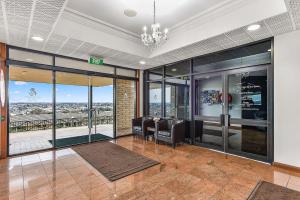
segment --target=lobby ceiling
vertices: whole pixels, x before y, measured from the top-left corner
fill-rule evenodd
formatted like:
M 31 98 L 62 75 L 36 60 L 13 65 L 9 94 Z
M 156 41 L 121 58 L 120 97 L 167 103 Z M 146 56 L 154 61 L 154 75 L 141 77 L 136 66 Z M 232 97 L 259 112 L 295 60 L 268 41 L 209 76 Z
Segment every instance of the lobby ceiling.
M 126 7 L 123 0 L 112 1 L 80 0 L 0 0 L 0 41 L 11 45 L 34 49 L 78 58 L 86 59 L 90 55 L 97 55 L 103 57 L 106 63 L 135 68 L 148 68 L 218 51 L 256 41 L 300 29 L 300 0 L 215 0 L 211 1 L 189 0 L 176 1 L 170 12 L 166 12 L 166 16 L 158 20 L 170 28 L 170 39 L 159 48 L 151 51 L 143 46 L 139 37 L 139 27 L 146 23 L 151 23 L 151 17 L 147 22 L 147 18 L 151 15 L 152 1 L 138 1 L 144 4 L 140 4 L 135 0 L 128 0 L 128 9 L 134 9 L 138 12 L 134 19 L 128 19 L 121 11 Z M 261 25 L 261 29 L 250 33 L 246 26 L 257 22 Z M 167 3 L 171 0 L 159 0 L 162 7 L 168 7 Z M 42 42 L 33 41 L 32 36 L 39 36 L 43 38 Z M 117 1 L 120 5 L 109 10 L 109 6 L 114 6 Z M 142 60 L 146 61 L 146 65 L 142 66 L 138 63 Z M 92 6 L 80 7 L 80 3 Z M 179 7 L 183 7 L 181 12 L 177 12 Z M 101 3 L 101 7 L 96 6 L 97 2 Z M 108 15 L 115 12 L 119 14 Z
M 95 18 L 109 25 L 123 29 L 138 36 L 142 33 L 142 27 L 145 25 L 150 25 L 153 21 L 153 0 L 115 0 L 111 1 L 103 0 L 84 0 L 84 4 L 81 0 L 69 0 L 67 7 L 68 10 L 83 14 L 87 17 Z M 215 7 L 219 7 L 233 0 L 174 0 L 156 0 L 156 11 L 157 20 L 163 27 L 167 27 L 171 29 L 178 24 L 202 12 L 214 9 Z M 132 17 L 128 17 L 123 14 L 126 9 L 128 9 L 136 12 L 136 16 Z

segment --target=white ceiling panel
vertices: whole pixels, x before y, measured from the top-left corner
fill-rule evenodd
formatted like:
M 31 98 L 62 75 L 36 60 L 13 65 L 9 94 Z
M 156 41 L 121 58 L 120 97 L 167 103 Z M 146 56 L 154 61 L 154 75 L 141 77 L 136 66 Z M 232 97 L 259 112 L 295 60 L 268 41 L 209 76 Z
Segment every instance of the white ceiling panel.
M 153 57 L 143 57 L 127 53 L 122 50 L 97 43 L 84 38 L 77 38 L 70 34 L 64 34 L 64 31 L 58 32 L 53 31 L 57 23 L 62 19 L 63 15 L 67 0 L 2 0 L 0 6 L 0 41 L 13 45 L 35 49 L 85 59 L 90 55 L 102 56 L 107 63 L 130 67 L 140 67 L 139 60 L 144 60 L 148 63 L 143 67 L 147 68 L 170 63 L 193 57 L 210 53 L 226 49 L 267 38 L 295 30 L 300 28 L 300 0 L 286 0 L 288 12 L 265 19 L 257 22 L 261 25 L 261 29 L 250 33 L 245 26 L 236 29 L 204 40 L 193 43 Z M 83 7 L 76 10 L 84 10 L 94 8 L 87 2 L 92 2 L 96 4 L 101 3 L 101 13 L 96 8 L 97 13 L 88 12 L 87 15 L 93 15 L 98 19 L 103 20 L 107 23 L 133 32 L 138 33 L 143 23 L 148 22 L 146 14 L 143 19 L 141 12 L 148 13 L 150 17 L 148 21 L 151 22 L 151 7 L 152 1 L 136 0 L 140 3 L 144 2 L 143 6 L 150 10 L 139 11 L 137 17 L 141 17 L 140 22 L 136 22 L 137 19 L 132 19 L 125 17 L 123 13 L 113 14 L 114 10 L 104 9 L 106 5 L 116 4 L 124 0 L 111 1 L 97 0 L 85 0 L 83 5 L 82 0 L 68 0 L 69 8 L 75 8 L 77 3 L 81 3 Z M 160 18 L 160 22 L 170 27 L 202 11 L 198 9 L 198 11 L 187 13 L 174 13 L 169 17 Z M 191 8 L 211 9 L 218 4 L 227 1 L 219 0 L 208 1 L 196 0 L 191 0 L 189 5 L 184 6 Z M 139 39 L 134 37 L 126 32 L 115 29 L 111 33 L 139 45 Z M 96 25 L 100 22 L 89 19 L 88 29 L 110 33 L 109 29 L 105 30 L 101 27 Z M 37 35 L 45 38 L 44 42 L 36 42 L 30 38 Z M 171 1 L 176 8 L 178 2 Z M 122 10 L 124 6 L 119 5 L 118 9 Z M 85 22 L 82 19 L 79 23 Z M 106 17 L 111 17 L 105 21 Z M 120 35 L 115 33 L 120 31 Z M 114 24 L 115 19 L 118 23 Z M 97 15 L 103 15 L 101 18 Z M 132 37 L 126 37 L 127 34 Z M 85 18 L 81 16 L 77 18 Z M 160 4 L 163 1 L 159 0 Z M 4 4 L 4 9 L 1 8 Z

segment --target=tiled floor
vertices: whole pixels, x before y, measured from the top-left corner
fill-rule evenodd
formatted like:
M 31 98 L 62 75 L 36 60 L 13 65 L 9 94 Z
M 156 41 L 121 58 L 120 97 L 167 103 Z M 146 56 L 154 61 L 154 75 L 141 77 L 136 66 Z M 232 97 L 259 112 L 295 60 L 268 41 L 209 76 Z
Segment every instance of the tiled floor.
M 34 151 L 44 149 L 52 148 L 52 144 L 48 141 L 52 139 L 52 129 L 48 129 L 46 130 L 30 131 L 26 132 L 10 133 L 10 148 L 9 146 L 10 155 L 18 154 L 26 152 Z M 63 138 L 76 137 L 74 136 L 88 135 L 89 131 L 88 126 L 84 126 L 80 127 L 76 127 L 62 128 L 56 130 L 56 135 L 57 139 Z M 97 126 L 97 131 L 102 134 L 113 138 L 113 124 L 102 124 Z M 94 133 L 94 129 L 92 129 L 92 134 Z
M 129 149 L 161 162 L 161 164 L 124 178 L 114 182 L 110 182 L 71 149 L 66 149 L 46 152 L 3 160 L 0 161 L 0 199 L 72 199 L 76 200 L 87 199 L 135 199 L 142 200 L 157 199 L 161 200 L 166 199 L 178 199 L 182 200 L 205 199 L 215 200 L 222 199 L 226 200 L 235 199 L 246 199 L 259 180 L 264 180 L 300 191 L 300 174 L 276 168 L 268 165 L 245 159 L 230 156 L 227 158 L 222 154 L 195 146 L 187 145 L 179 146 L 175 150 L 165 145 L 157 145 L 150 141 L 146 142 L 140 139 L 129 137 L 124 137 L 116 141 L 116 143 Z

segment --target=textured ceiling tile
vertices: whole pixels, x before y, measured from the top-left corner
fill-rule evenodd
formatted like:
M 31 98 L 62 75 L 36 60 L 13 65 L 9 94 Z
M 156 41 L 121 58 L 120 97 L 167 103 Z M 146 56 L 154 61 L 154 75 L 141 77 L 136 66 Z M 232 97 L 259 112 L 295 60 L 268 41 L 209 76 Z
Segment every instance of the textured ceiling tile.
M 289 13 L 285 13 L 265 20 L 264 20 L 267 25 L 270 29 L 274 35 L 278 35 L 284 33 L 289 32 L 293 30 L 293 25 L 291 21 Z
M 21 1 L 18 3 L 6 3 L 5 5 L 6 13 L 12 15 L 28 18 L 30 17 L 32 7 L 32 3 L 27 5 L 28 6 L 25 6 L 21 4 L 19 4 Z
M 300 29 L 300 1 L 298 0 L 290 0 L 289 7 L 290 7 L 290 11 L 292 15 L 294 21 L 297 29 Z
M 241 29 L 237 29 L 233 31 L 226 33 L 225 34 L 238 45 L 252 42 L 254 41 L 244 30 L 244 28 L 239 28 Z
M 34 13 L 33 20 L 36 21 L 47 24 L 53 24 L 55 21 L 57 19 L 52 16 L 49 16 L 39 12 L 35 11 Z
M 44 13 L 43 14 L 53 18 L 56 18 L 58 15 L 60 11 L 60 8 L 57 8 L 44 3 L 40 1 L 37 1 L 35 9 L 36 12 Z
M 230 39 L 224 34 L 217 36 L 213 38 L 212 37 L 213 42 L 219 46 L 224 49 L 232 48 L 232 47 L 236 46 L 236 43 Z
M 42 2 L 55 7 L 60 8 L 62 7 L 66 0 L 39 0 Z

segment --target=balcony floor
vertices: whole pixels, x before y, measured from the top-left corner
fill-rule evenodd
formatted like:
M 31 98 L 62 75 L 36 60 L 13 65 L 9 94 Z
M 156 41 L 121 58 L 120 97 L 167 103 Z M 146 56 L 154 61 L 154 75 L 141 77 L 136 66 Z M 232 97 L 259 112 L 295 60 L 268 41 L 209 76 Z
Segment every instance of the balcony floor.
M 52 147 L 52 144 L 48 141 L 52 139 L 52 129 L 47 130 L 31 131 L 24 132 L 12 133 L 9 134 L 9 154 L 11 155 L 34 151 L 38 150 L 47 149 Z M 56 130 L 56 137 L 57 139 L 73 137 L 77 136 L 88 135 L 89 131 L 87 125 L 82 127 L 77 127 L 61 128 Z M 110 137 L 113 137 L 113 124 L 103 124 L 101 125 L 97 125 L 97 132 Z M 92 129 L 92 134 L 94 134 L 94 129 Z

